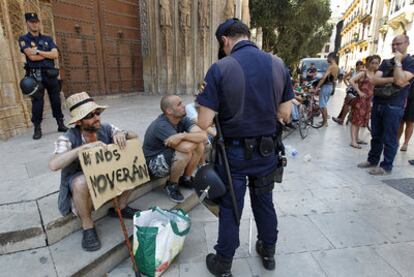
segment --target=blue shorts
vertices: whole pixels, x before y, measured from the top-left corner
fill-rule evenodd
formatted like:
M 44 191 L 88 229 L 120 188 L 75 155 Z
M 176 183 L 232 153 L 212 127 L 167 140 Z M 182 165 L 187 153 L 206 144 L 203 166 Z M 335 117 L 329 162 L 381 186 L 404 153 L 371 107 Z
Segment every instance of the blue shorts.
M 333 84 L 324 84 L 321 88 L 319 94 L 319 104 L 320 108 L 324 108 L 326 107 L 333 90 Z

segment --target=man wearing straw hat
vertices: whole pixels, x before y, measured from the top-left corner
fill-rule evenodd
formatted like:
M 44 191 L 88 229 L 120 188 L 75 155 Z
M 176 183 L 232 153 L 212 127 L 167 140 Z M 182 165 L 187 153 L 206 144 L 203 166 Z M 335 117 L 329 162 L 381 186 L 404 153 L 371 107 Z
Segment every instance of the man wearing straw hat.
M 72 127 L 55 142 L 55 149 L 54 154 L 49 163 L 49 168 L 54 171 L 61 170 L 61 182 L 58 203 L 59 209 L 63 216 L 69 214 L 71 211 L 79 216 L 81 221 L 83 230 L 82 247 L 87 251 L 93 251 L 98 250 L 101 246 L 91 215 L 93 208 L 85 177 L 82 171 L 78 157 L 78 153 L 83 150 L 99 146 L 104 147 L 108 144 L 116 143 L 122 150 L 126 145 L 126 139 L 138 138 L 135 133 L 121 130 L 113 125 L 100 122 L 100 115 L 107 107 L 96 104 L 92 98 L 85 92 L 81 92 L 67 97 L 67 105 L 70 111 L 72 117 L 69 123 Z M 124 218 L 132 219 L 137 210 L 126 205 L 129 192 L 124 192 L 120 197 L 120 204 L 121 212 Z M 109 211 L 109 215 L 116 217 L 116 212 L 112 207 Z

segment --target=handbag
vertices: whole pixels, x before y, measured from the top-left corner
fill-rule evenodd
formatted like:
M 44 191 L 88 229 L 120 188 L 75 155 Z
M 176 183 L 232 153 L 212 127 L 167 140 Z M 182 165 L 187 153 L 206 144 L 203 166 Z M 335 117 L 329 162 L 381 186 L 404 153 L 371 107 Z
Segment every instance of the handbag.
M 350 86 L 346 89 L 346 93 L 345 102 L 347 105 L 351 105 L 358 96 L 358 94 L 356 90 L 351 86 Z
M 375 87 L 374 90 L 374 96 L 377 97 L 386 99 L 394 96 L 399 92 L 401 88 L 398 87 L 393 84 L 386 84 L 386 85 L 379 87 Z

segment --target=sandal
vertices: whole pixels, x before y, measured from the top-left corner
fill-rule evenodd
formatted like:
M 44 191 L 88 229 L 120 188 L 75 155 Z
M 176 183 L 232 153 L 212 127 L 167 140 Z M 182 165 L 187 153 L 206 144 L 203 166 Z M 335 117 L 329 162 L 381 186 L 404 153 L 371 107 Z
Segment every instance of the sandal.
M 407 144 L 403 144 L 403 146 L 401 146 L 400 151 L 407 151 L 408 145 Z
M 338 124 L 341 125 L 343 125 L 343 121 L 341 119 L 334 117 L 332 117 L 332 120 Z
M 362 147 L 361 146 L 357 144 L 358 145 L 353 145 L 351 142 L 350 146 L 357 149 L 361 149 Z
M 368 143 L 364 141 L 357 141 L 358 144 L 363 145 L 367 145 Z
M 89 229 L 83 230 L 82 247 L 84 250 L 89 251 L 95 251 L 101 248 L 101 243 L 98 236 L 95 228 L 91 228 Z

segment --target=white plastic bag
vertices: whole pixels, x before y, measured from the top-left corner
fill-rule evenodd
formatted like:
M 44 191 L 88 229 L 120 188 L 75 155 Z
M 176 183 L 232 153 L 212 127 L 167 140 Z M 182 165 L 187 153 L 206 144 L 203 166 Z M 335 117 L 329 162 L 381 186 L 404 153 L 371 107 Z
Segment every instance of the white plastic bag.
M 181 210 L 164 210 L 158 207 L 155 207 L 149 210 L 141 212 L 137 212 L 134 217 L 134 225 L 133 248 L 136 262 L 141 273 L 151 277 L 158 277 L 167 269 L 175 257 L 182 251 L 185 239 L 191 227 L 191 221 L 187 214 Z

